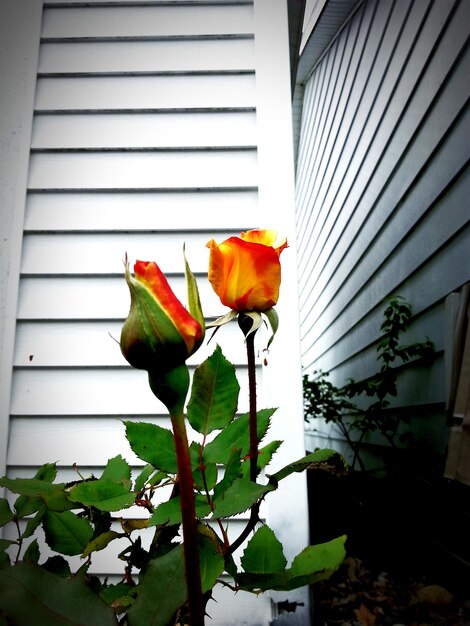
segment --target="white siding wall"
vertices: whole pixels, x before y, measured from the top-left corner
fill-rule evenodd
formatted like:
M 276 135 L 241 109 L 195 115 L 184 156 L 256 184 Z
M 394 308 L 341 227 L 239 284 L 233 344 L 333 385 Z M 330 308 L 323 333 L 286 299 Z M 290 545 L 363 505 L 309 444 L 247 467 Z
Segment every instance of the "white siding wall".
M 38 465 L 56 459 L 64 477 L 70 477 L 74 462 L 84 471 L 98 472 L 108 458 L 119 453 L 134 463 L 120 419 L 148 419 L 167 426 L 165 412 L 148 388 L 145 374 L 128 367 L 115 341 L 129 309 L 129 294 L 123 278 L 123 257 L 157 260 L 181 299 L 185 298 L 182 251 L 183 241 L 193 271 L 198 275 L 204 312 L 209 319 L 225 312 L 206 281 L 208 254 L 205 244 L 212 236 L 220 240 L 251 227 L 275 227 L 294 239 L 293 184 L 287 8 L 284 0 L 227 2 L 45 2 L 43 15 L 24 223 L 11 394 L 7 470 L 11 476 L 30 475 Z M 272 438 L 290 438 L 276 464 L 281 465 L 304 455 L 302 425 L 295 254 L 293 246 L 285 255 L 280 331 L 267 369 L 259 363 L 261 406 L 281 405 L 272 429 Z M 296 477 L 266 510 L 266 515 L 286 543 L 289 557 L 308 544 L 307 509 L 304 480 Z M 211 604 L 209 610 L 216 624 L 268 624 L 272 616 L 270 597 L 241 594 L 229 606 Z M 239 411 L 246 410 L 245 356 L 241 339 L 234 328 L 220 330 L 218 337 L 226 355 L 239 366 L 242 391 Z M 303 590 L 289 596 L 306 604 L 289 623 L 308 624 L 308 598 Z M 119 563 L 99 557 L 94 570 L 103 574 L 120 572 Z M 205 346 L 190 360 L 193 366 L 213 350 Z M 280 379 L 292 389 L 288 397 L 278 391 Z
M 297 171 L 297 213 L 301 314 L 302 358 L 305 370 L 321 369 L 331 371 L 332 381 L 342 385 L 348 377 L 360 379 L 376 372 L 375 348 L 386 298 L 398 293 L 412 304 L 415 316 L 406 341 L 420 341 L 427 335 L 435 342 L 438 357 L 429 372 L 411 368 L 400 380 L 401 390 L 397 404 L 423 416 L 415 424 L 441 452 L 445 441 L 443 408 L 446 398 L 443 351 L 446 323 L 444 302 L 447 295 L 470 278 L 469 172 L 470 138 L 468 99 L 470 93 L 468 41 L 470 4 L 465 1 L 366 0 L 327 50 L 304 85 L 304 99 Z M 437 411 L 439 417 L 434 423 L 430 415 Z M 312 436 L 311 446 L 319 442 Z

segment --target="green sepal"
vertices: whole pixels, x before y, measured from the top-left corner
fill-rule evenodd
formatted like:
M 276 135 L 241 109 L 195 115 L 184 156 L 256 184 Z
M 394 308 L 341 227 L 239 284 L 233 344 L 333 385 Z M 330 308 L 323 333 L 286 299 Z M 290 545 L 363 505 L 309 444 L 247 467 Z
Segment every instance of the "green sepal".
M 200 324 L 203 330 L 203 334 L 199 343 L 194 349 L 194 352 L 200 344 L 203 342 L 205 329 L 205 321 L 203 313 L 196 279 L 189 266 L 186 255 L 185 246 L 183 246 L 183 252 L 185 264 L 185 271 L 187 287 L 188 303 L 188 308 L 190 313 Z
M 256 311 L 251 311 L 247 312 L 240 313 L 238 319 L 238 323 L 242 331 L 245 336 L 245 340 L 252 334 L 256 332 L 260 327 L 262 323 L 262 317 L 260 312 Z
M 278 329 L 279 323 L 279 317 L 277 312 L 273 307 L 263 312 L 270 324 L 272 333 L 270 338 L 267 344 L 267 348 L 268 350 L 273 340 Z

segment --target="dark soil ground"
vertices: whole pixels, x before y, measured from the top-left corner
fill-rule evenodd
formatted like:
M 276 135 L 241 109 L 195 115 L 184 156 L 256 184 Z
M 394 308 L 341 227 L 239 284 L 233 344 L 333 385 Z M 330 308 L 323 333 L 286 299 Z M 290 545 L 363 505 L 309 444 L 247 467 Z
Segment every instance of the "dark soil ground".
M 369 567 L 363 560 L 349 556 L 339 571 L 328 582 L 318 584 L 313 590 L 314 604 L 314 626 L 399 626 L 470 626 L 470 594 L 466 599 L 463 594 L 450 592 L 448 588 L 432 582 L 433 577 L 399 575 L 395 572 L 380 571 L 375 567 Z
M 470 626 L 470 490 L 452 492 L 454 486 L 403 475 L 378 479 L 361 473 L 349 473 L 341 478 L 316 474 L 309 481 L 309 494 L 312 544 L 327 541 L 341 534 L 348 535 L 346 560 L 332 578 L 312 587 L 315 626 Z

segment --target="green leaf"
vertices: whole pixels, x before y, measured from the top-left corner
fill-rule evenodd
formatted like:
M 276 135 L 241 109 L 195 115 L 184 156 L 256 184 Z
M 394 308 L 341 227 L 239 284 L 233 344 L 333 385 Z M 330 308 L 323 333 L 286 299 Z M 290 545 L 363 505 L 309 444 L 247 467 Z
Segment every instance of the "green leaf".
M 55 555 L 48 558 L 46 562 L 44 563 L 43 568 L 50 573 L 55 574 L 63 578 L 67 578 L 71 576 L 70 566 L 67 560 L 60 555 Z
M 6 477 L 2 477 L 0 480 L 0 487 L 5 487 L 13 492 L 30 497 L 39 497 L 43 498 L 58 490 L 63 490 L 64 484 L 55 485 L 36 478 L 26 479 L 28 478 L 22 478 L 10 479 Z
M 242 477 L 240 457 L 241 453 L 240 449 L 232 451 L 230 458 L 228 462 L 222 479 L 214 488 L 214 495 L 213 500 L 215 503 L 223 498 L 226 491 L 233 483 L 237 479 Z
M 44 516 L 42 521 L 47 543 L 52 550 L 70 556 L 81 554 L 91 538 L 93 533 L 92 527 L 85 518 L 80 518 L 69 511 L 60 513 L 47 511 Z
M 60 578 L 29 562 L 21 562 L 13 566 L 0 570 L 0 612 L 5 618 L 8 623 L 21 625 L 48 626 L 80 626 L 84 624 L 104 626 L 116 626 L 117 622 L 113 610 L 109 607 L 95 594 L 90 590 L 83 577 L 77 576 L 67 579 Z
M 22 535 L 23 539 L 27 538 L 32 536 L 40 524 L 45 513 L 47 509 L 46 506 L 43 505 L 37 512 L 35 516 L 28 520 L 25 530 Z
M 273 484 L 277 485 L 278 482 L 295 472 L 301 472 L 310 469 L 316 469 L 329 464 L 336 465 L 340 463 L 344 469 L 345 463 L 341 456 L 336 451 L 328 449 L 320 449 L 288 465 L 269 477 Z
M 198 545 L 199 553 L 202 591 L 204 593 L 212 589 L 215 584 L 217 579 L 224 571 L 225 565 L 222 548 L 218 537 L 211 527 L 201 523 L 198 527 Z
M 294 558 L 291 568 L 287 571 L 289 575 L 289 583 L 291 589 L 310 584 L 327 578 L 341 565 L 346 555 L 344 544 L 345 546 L 346 536 L 341 536 L 328 542 L 307 547 L 298 555 Z
M 93 552 L 99 551 L 104 549 L 108 546 L 110 542 L 116 538 L 124 536 L 124 534 L 109 530 L 99 535 L 87 544 L 83 551 L 82 556 L 86 557 Z
M 168 524 L 172 525 L 181 523 L 181 501 L 179 495 L 157 506 L 151 517 L 148 521 L 148 527 L 158 525 Z M 206 498 L 200 495 L 195 495 L 195 504 L 196 516 L 199 518 L 203 518 L 210 514 L 211 510 Z
M 100 596 L 106 603 L 119 611 L 120 608 L 124 609 L 124 608 L 129 606 L 134 602 L 134 598 L 130 594 L 135 593 L 136 587 L 131 587 L 125 583 L 117 583 L 119 584 L 106 586 L 100 593 Z
M 194 483 L 199 491 L 205 491 L 206 486 L 209 491 L 213 488 L 217 480 L 218 472 L 216 463 L 205 462 L 203 457 L 203 471 L 201 468 L 200 454 L 201 446 L 198 442 L 192 442 L 189 449 Z
M 291 568 L 282 572 L 269 574 L 248 572 L 241 573 L 237 577 L 237 582 L 241 588 L 251 591 L 264 591 L 269 589 L 279 591 L 289 591 L 303 586 L 310 585 L 330 577 L 333 572 L 337 569 L 344 559 L 345 555 L 344 545 L 346 537 L 340 537 L 329 542 L 305 548 L 294 560 Z
M 268 526 L 262 526 L 256 532 L 248 543 L 241 559 L 242 568 L 247 572 L 260 573 L 278 573 L 283 572 L 287 564 L 287 561 L 284 555 L 282 545 L 273 532 Z
M 241 478 L 234 481 L 226 491 L 222 500 L 216 503 L 213 515 L 214 519 L 233 516 L 248 509 L 267 493 L 274 488 L 270 485 L 263 486 L 253 482 L 245 478 Z
M 134 504 L 135 499 L 135 495 L 127 489 L 124 485 L 107 480 L 100 479 L 95 481 L 87 481 L 79 483 L 73 487 L 70 493 L 70 499 L 75 502 L 79 502 L 87 506 L 92 506 L 102 511 L 115 511 L 126 508 Z
M 4 498 L 0 498 L 0 528 L 6 524 L 11 521 L 14 517 L 14 515 L 10 508 L 8 501 Z
M 240 388 L 236 376 L 234 367 L 224 356 L 221 349 L 218 345 L 212 355 L 196 368 L 194 373 L 191 396 L 187 410 L 188 421 L 195 430 L 202 434 L 208 434 L 214 430 L 224 428 L 233 420 L 237 407 L 239 390 Z
M 117 455 L 115 458 L 109 459 L 101 477 L 101 480 L 105 479 L 117 483 L 121 483 L 129 489 L 131 485 L 131 470 L 128 464 L 121 455 Z
M 35 475 L 35 478 L 51 483 L 54 481 L 57 475 L 57 468 L 55 463 L 48 463 L 41 466 L 37 471 Z
M 125 421 L 126 431 L 126 436 L 132 449 L 137 456 L 148 463 L 152 464 L 155 468 L 168 473 L 176 474 L 178 470 L 177 465 L 176 453 L 173 435 L 169 430 L 153 424 L 144 422 L 139 422 Z
M 9 548 L 11 545 L 16 544 L 17 544 L 17 542 L 13 540 L 1 539 L 0 537 L 0 551 L 3 551 Z
M 261 449 L 259 451 L 257 466 L 258 472 L 265 467 L 270 463 L 274 454 L 278 449 L 283 442 L 282 440 L 274 440 Z M 250 472 L 250 465 L 249 458 L 243 462 L 242 467 L 242 471 L 244 476 L 249 476 Z
M 15 500 L 14 506 L 16 513 L 19 518 L 23 518 L 35 513 L 40 510 L 44 506 L 44 502 L 41 498 L 37 497 L 32 497 L 21 495 Z
M 137 477 L 135 481 L 134 488 L 135 492 L 139 492 L 143 490 L 148 480 L 154 471 L 154 468 L 152 464 L 146 464 L 143 469 Z
M 166 626 L 174 614 L 186 601 L 187 596 L 183 552 L 183 546 L 179 545 L 162 557 L 151 560 L 144 575 L 141 579 L 139 593 L 135 602 L 128 611 L 128 626 Z
M 249 454 L 249 413 L 241 415 L 219 433 L 213 440 L 205 446 L 204 455 L 205 460 L 227 465 L 233 450 L 241 449 L 241 456 L 243 457 Z M 276 410 L 271 408 L 258 411 L 257 416 L 257 432 L 259 442 L 265 436 L 270 424 L 270 419 Z
M 13 479 L 2 477 L 0 480 L 0 486 L 6 487 L 12 492 L 20 494 L 26 497 L 15 501 L 15 507 L 19 516 L 23 517 L 37 511 L 44 502 L 49 509 L 57 511 L 62 511 L 74 508 L 70 503 L 65 492 L 65 484 L 52 484 L 36 478 L 28 479 L 19 478 Z
M 29 545 L 26 550 L 24 554 L 23 560 L 31 562 L 35 564 L 39 563 L 40 553 L 39 546 L 37 541 L 35 538 Z

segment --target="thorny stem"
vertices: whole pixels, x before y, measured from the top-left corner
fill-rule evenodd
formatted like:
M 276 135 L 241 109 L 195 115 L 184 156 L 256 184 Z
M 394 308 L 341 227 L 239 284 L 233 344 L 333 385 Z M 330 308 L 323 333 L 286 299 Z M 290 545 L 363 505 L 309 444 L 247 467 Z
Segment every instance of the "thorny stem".
M 184 421 L 184 415 L 171 415 L 176 450 L 181 499 L 181 506 L 184 547 L 185 568 L 188 597 L 188 604 L 191 626 L 204 626 L 204 612 L 197 541 L 197 522 L 195 510 L 195 501 L 193 485 L 193 478 L 186 429 Z
M 255 353 L 254 348 L 254 340 L 255 332 L 249 334 L 246 338 L 248 365 L 249 395 L 249 412 L 250 418 L 249 422 L 250 446 L 249 452 L 250 458 L 250 478 L 252 482 L 256 482 L 257 474 L 258 448 L 257 419 L 256 377 Z
M 210 507 L 212 512 L 213 512 L 215 508 L 214 503 L 210 495 L 207 482 L 205 471 L 205 466 L 203 458 L 203 452 L 206 440 L 206 435 L 204 435 L 202 444 L 200 449 L 199 456 L 199 461 L 203 484 L 206 495 L 207 501 Z M 224 548 L 225 552 L 228 548 L 229 544 L 227 532 L 224 528 L 221 520 L 217 518 L 217 522 L 223 538 Z
M 250 446 L 249 452 L 250 464 L 250 477 L 251 481 L 256 482 L 257 474 L 258 446 L 257 419 L 256 375 L 256 370 L 254 344 L 254 340 L 255 332 L 246 335 L 246 340 L 248 364 L 249 396 L 249 412 L 250 420 L 249 424 Z M 259 514 L 260 502 L 256 502 L 251 508 L 250 518 L 244 530 L 236 540 L 231 545 L 227 554 L 231 554 L 238 548 L 254 529 L 259 520 Z

